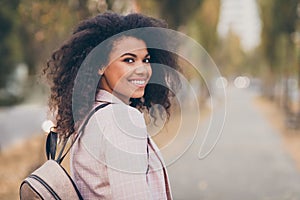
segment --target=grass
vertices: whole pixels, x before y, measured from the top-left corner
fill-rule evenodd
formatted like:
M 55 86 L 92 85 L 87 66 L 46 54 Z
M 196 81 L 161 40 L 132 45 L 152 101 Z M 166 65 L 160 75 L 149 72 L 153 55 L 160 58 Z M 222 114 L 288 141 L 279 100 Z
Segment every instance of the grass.
M 31 172 L 44 162 L 45 158 L 44 153 L 44 142 L 45 136 L 41 135 L 38 136 L 20 143 L 14 145 L 10 148 L 6 150 L 0 151 L 0 194 L 1 200 L 8 200 L 19 199 L 19 187 L 23 179 Z

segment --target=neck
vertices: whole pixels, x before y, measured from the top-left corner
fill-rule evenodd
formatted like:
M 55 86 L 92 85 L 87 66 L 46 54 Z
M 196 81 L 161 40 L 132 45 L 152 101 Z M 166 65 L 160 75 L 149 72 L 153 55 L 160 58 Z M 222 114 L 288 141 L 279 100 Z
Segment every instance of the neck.
M 129 105 L 130 102 L 130 98 L 119 93 L 115 91 L 111 92 L 110 93 L 119 99 L 126 104 Z

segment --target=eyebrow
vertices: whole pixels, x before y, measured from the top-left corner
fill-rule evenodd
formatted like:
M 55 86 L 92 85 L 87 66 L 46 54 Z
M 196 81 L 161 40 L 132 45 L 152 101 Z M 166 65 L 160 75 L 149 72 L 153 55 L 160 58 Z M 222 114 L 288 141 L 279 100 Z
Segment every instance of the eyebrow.
M 135 58 L 137 58 L 137 55 L 132 53 L 125 53 L 119 57 L 130 56 L 131 56 Z M 145 55 L 145 58 L 149 56 L 150 56 L 149 53 Z

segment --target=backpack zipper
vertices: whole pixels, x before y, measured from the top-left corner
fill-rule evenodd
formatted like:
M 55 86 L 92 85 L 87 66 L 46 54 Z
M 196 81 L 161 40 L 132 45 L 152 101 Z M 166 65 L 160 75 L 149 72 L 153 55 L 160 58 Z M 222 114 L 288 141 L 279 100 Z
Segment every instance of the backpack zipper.
M 56 200 L 61 200 L 60 198 L 55 192 L 44 180 L 37 176 L 33 174 L 32 173 L 29 177 L 34 179 L 43 185 L 51 194 Z

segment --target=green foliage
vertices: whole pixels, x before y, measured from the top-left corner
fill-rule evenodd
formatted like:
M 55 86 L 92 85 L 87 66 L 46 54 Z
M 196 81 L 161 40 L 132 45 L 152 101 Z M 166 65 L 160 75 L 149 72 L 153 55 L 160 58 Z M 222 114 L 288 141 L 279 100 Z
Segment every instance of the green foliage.
M 212 55 L 215 53 L 218 43 L 217 27 L 219 20 L 220 4 L 220 0 L 203 0 L 202 4 L 198 8 L 187 25 L 188 33 L 189 34 L 195 39 L 204 47 L 206 51 Z
M 25 58 L 25 62 L 29 65 L 31 74 L 35 73 L 37 68 L 44 65 L 52 50 L 58 47 L 60 43 L 64 40 L 71 31 L 73 25 L 79 20 L 77 15 L 78 13 L 73 11 L 71 7 L 65 2 L 61 1 L 50 1 L 28 0 L 23 0 L 18 9 L 21 20 L 20 30 L 24 33 L 21 36 L 23 44 L 23 50 L 26 54 Z
M 282 66 L 279 60 L 278 52 L 282 55 L 281 49 L 288 49 L 282 45 L 282 37 L 285 37 L 287 47 L 291 49 L 293 45 L 291 38 L 291 34 L 295 31 L 296 26 L 297 14 L 297 10 L 298 0 L 288 0 L 284 1 L 280 0 L 259 0 L 261 18 L 263 23 L 262 36 L 262 43 L 261 47 L 266 58 L 270 68 L 274 73 L 279 71 L 281 66 Z
M 13 1 L 6 1 L 0 2 L 0 89 L 6 86 L 6 81 L 7 79 L 13 71 L 16 64 L 20 61 L 20 57 L 22 57 L 22 54 L 19 49 L 18 32 L 16 32 L 17 27 L 18 23 L 18 16 L 15 11 L 18 5 L 19 1 L 15 0 Z
M 127 12 L 130 6 L 143 13 L 164 19 L 168 22 L 170 28 L 185 31 L 198 41 L 213 56 L 217 50 L 218 38 L 216 31 L 219 16 L 220 0 L 191 0 L 187 1 L 177 0 L 155 0 L 133 1 L 111 0 L 102 1 L 78 0 L 2 0 L 0 6 L 0 88 L 4 88 L 9 78 L 9 74 L 13 72 L 15 66 L 19 63 L 25 63 L 29 68 L 30 75 L 35 75 L 40 68 L 44 66 L 52 51 L 58 47 L 71 32 L 75 24 L 82 19 L 106 10 L 113 10 L 117 12 Z M 121 6 L 126 3 L 129 5 Z
M 298 19 L 297 14 L 297 9 L 299 4 L 299 0 L 288 0 L 284 1 L 280 0 L 258 0 L 260 8 L 261 19 L 263 23 L 262 36 L 261 51 L 264 56 L 265 68 L 265 74 L 261 75 L 264 77 L 265 85 L 264 91 L 266 91 L 266 95 L 272 99 L 276 96 L 270 91 L 274 91 L 275 83 L 280 83 L 284 88 L 284 100 L 283 104 L 285 109 L 287 109 L 288 100 L 287 93 L 289 89 L 287 84 L 282 85 L 282 80 L 287 80 L 291 78 L 294 78 L 296 73 L 300 76 L 297 64 L 297 56 L 296 45 L 293 41 L 292 37 L 295 33 Z M 297 80 L 300 80 L 299 76 Z
M 14 74 L 17 65 L 21 63 L 25 63 L 29 70 L 29 74 L 32 79 L 27 79 L 27 84 L 36 85 L 36 75 L 45 64 L 52 51 L 58 47 L 66 37 L 70 34 L 75 23 L 89 15 L 86 4 L 88 0 L 70 0 L 66 1 L 52 0 L 21 0 L 6 0 L 0 2 L 0 96 L 0 105 L 7 105 L 15 103 L 24 98 L 11 93 L 26 87 L 17 81 Z M 22 94 L 27 94 L 24 90 Z
M 216 59 L 218 64 L 219 64 L 220 70 L 224 76 L 240 75 L 245 73 L 246 57 L 247 59 L 247 57 L 242 48 L 241 45 L 240 39 L 234 32 L 230 31 L 226 39 L 222 41 L 217 51 Z
M 192 17 L 201 5 L 202 1 L 204 0 L 191 0 L 187 1 L 179 0 L 154 0 L 156 1 L 158 5 L 158 9 L 160 9 L 160 16 L 167 21 L 171 29 L 172 28 L 177 29 L 181 26 L 184 25 L 193 19 Z

